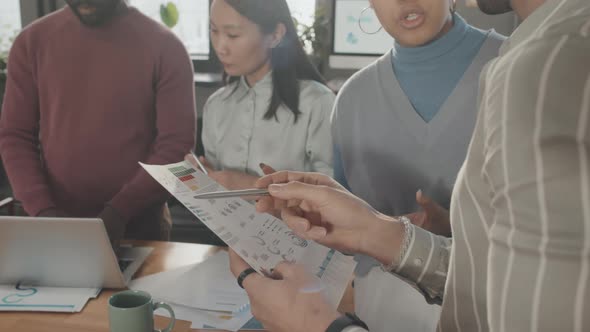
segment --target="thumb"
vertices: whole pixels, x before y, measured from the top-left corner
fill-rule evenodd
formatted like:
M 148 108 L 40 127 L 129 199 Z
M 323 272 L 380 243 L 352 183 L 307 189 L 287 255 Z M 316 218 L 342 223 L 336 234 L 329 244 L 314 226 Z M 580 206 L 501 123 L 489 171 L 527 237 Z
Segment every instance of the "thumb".
M 296 274 L 297 274 L 296 267 L 294 264 L 287 262 L 280 262 L 280 263 L 276 265 L 271 275 L 272 279 L 287 280 L 295 278 Z
M 422 208 L 422 209 L 426 211 L 431 209 L 434 205 L 432 199 L 423 193 L 421 189 L 416 192 L 416 201 Z

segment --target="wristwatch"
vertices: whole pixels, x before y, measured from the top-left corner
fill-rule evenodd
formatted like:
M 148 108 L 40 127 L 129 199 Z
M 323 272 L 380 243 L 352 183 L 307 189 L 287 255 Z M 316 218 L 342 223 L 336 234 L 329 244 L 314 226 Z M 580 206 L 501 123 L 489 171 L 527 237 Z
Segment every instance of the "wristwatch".
M 327 328 L 326 332 L 342 332 L 346 328 L 352 326 L 358 326 L 363 328 L 369 331 L 368 327 L 356 314 L 352 313 L 345 313 L 345 315 L 341 316 L 332 322 Z

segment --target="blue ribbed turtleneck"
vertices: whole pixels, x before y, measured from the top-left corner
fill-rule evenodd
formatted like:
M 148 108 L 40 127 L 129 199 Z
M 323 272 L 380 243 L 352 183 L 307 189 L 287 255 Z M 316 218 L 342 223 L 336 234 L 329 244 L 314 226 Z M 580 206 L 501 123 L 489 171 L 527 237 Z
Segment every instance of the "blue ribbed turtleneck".
M 418 47 L 404 47 L 396 42 L 392 52 L 392 61 L 395 74 L 403 90 L 416 110 L 427 123 L 435 116 L 460 80 L 478 53 L 489 32 L 480 30 L 468 25 L 464 19 L 458 15 L 454 13 L 454 25 L 447 33 L 440 38 L 428 44 Z

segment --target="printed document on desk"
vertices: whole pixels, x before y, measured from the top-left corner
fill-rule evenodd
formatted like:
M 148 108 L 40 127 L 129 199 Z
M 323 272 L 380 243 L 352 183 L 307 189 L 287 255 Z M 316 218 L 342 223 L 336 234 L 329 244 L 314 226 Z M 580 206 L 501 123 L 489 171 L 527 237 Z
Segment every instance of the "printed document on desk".
M 229 258 L 226 251 L 220 251 L 209 257 L 203 262 L 135 279 L 129 285 L 129 289 L 147 291 L 155 298 L 162 301 L 200 310 L 222 312 L 232 314 L 248 309 L 249 300 L 245 291 L 238 286 L 229 268 Z
M 76 288 L 54 287 L 45 287 L 29 286 L 18 284 L 16 285 L 0 285 L 0 311 L 25 311 L 48 312 L 80 312 L 84 307 L 88 300 L 97 296 L 101 290 L 100 288 Z
M 226 190 L 222 186 L 184 161 L 179 163 L 166 165 L 151 165 L 141 164 L 143 168 L 208 227 L 235 251 L 259 273 L 266 274 L 280 262 L 287 261 L 301 264 L 320 279 L 328 300 L 334 307 L 338 305 L 351 278 L 356 263 L 352 258 L 311 241 L 301 239 L 290 230 L 283 221 L 271 215 L 256 212 L 254 205 L 240 198 L 226 198 L 203 200 L 194 198 L 194 194 Z
M 202 262 L 135 279 L 129 285 L 130 289 L 148 291 L 156 300 L 166 302 L 172 306 L 177 319 L 192 321 L 191 327 L 199 329 L 211 326 L 217 329 L 236 331 L 243 327 L 252 317 L 246 292 L 237 285 L 235 278 L 229 268 L 229 259 L 227 251 L 219 251 Z

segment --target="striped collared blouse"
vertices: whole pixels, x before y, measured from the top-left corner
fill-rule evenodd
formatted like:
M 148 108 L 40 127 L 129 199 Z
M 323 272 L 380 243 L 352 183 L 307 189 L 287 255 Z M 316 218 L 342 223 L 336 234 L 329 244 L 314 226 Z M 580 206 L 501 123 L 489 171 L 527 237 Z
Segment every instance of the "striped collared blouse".
M 439 331 L 590 331 L 590 192 L 590 0 L 549 0 L 523 22 L 503 47 L 500 56 L 489 63 L 482 73 L 480 92 L 480 113 L 466 160 L 458 176 L 451 203 L 452 241 L 415 227 L 409 249 L 396 270 L 397 274 L 412 282 L 425 296 L 428 301 L 443 303 Z

